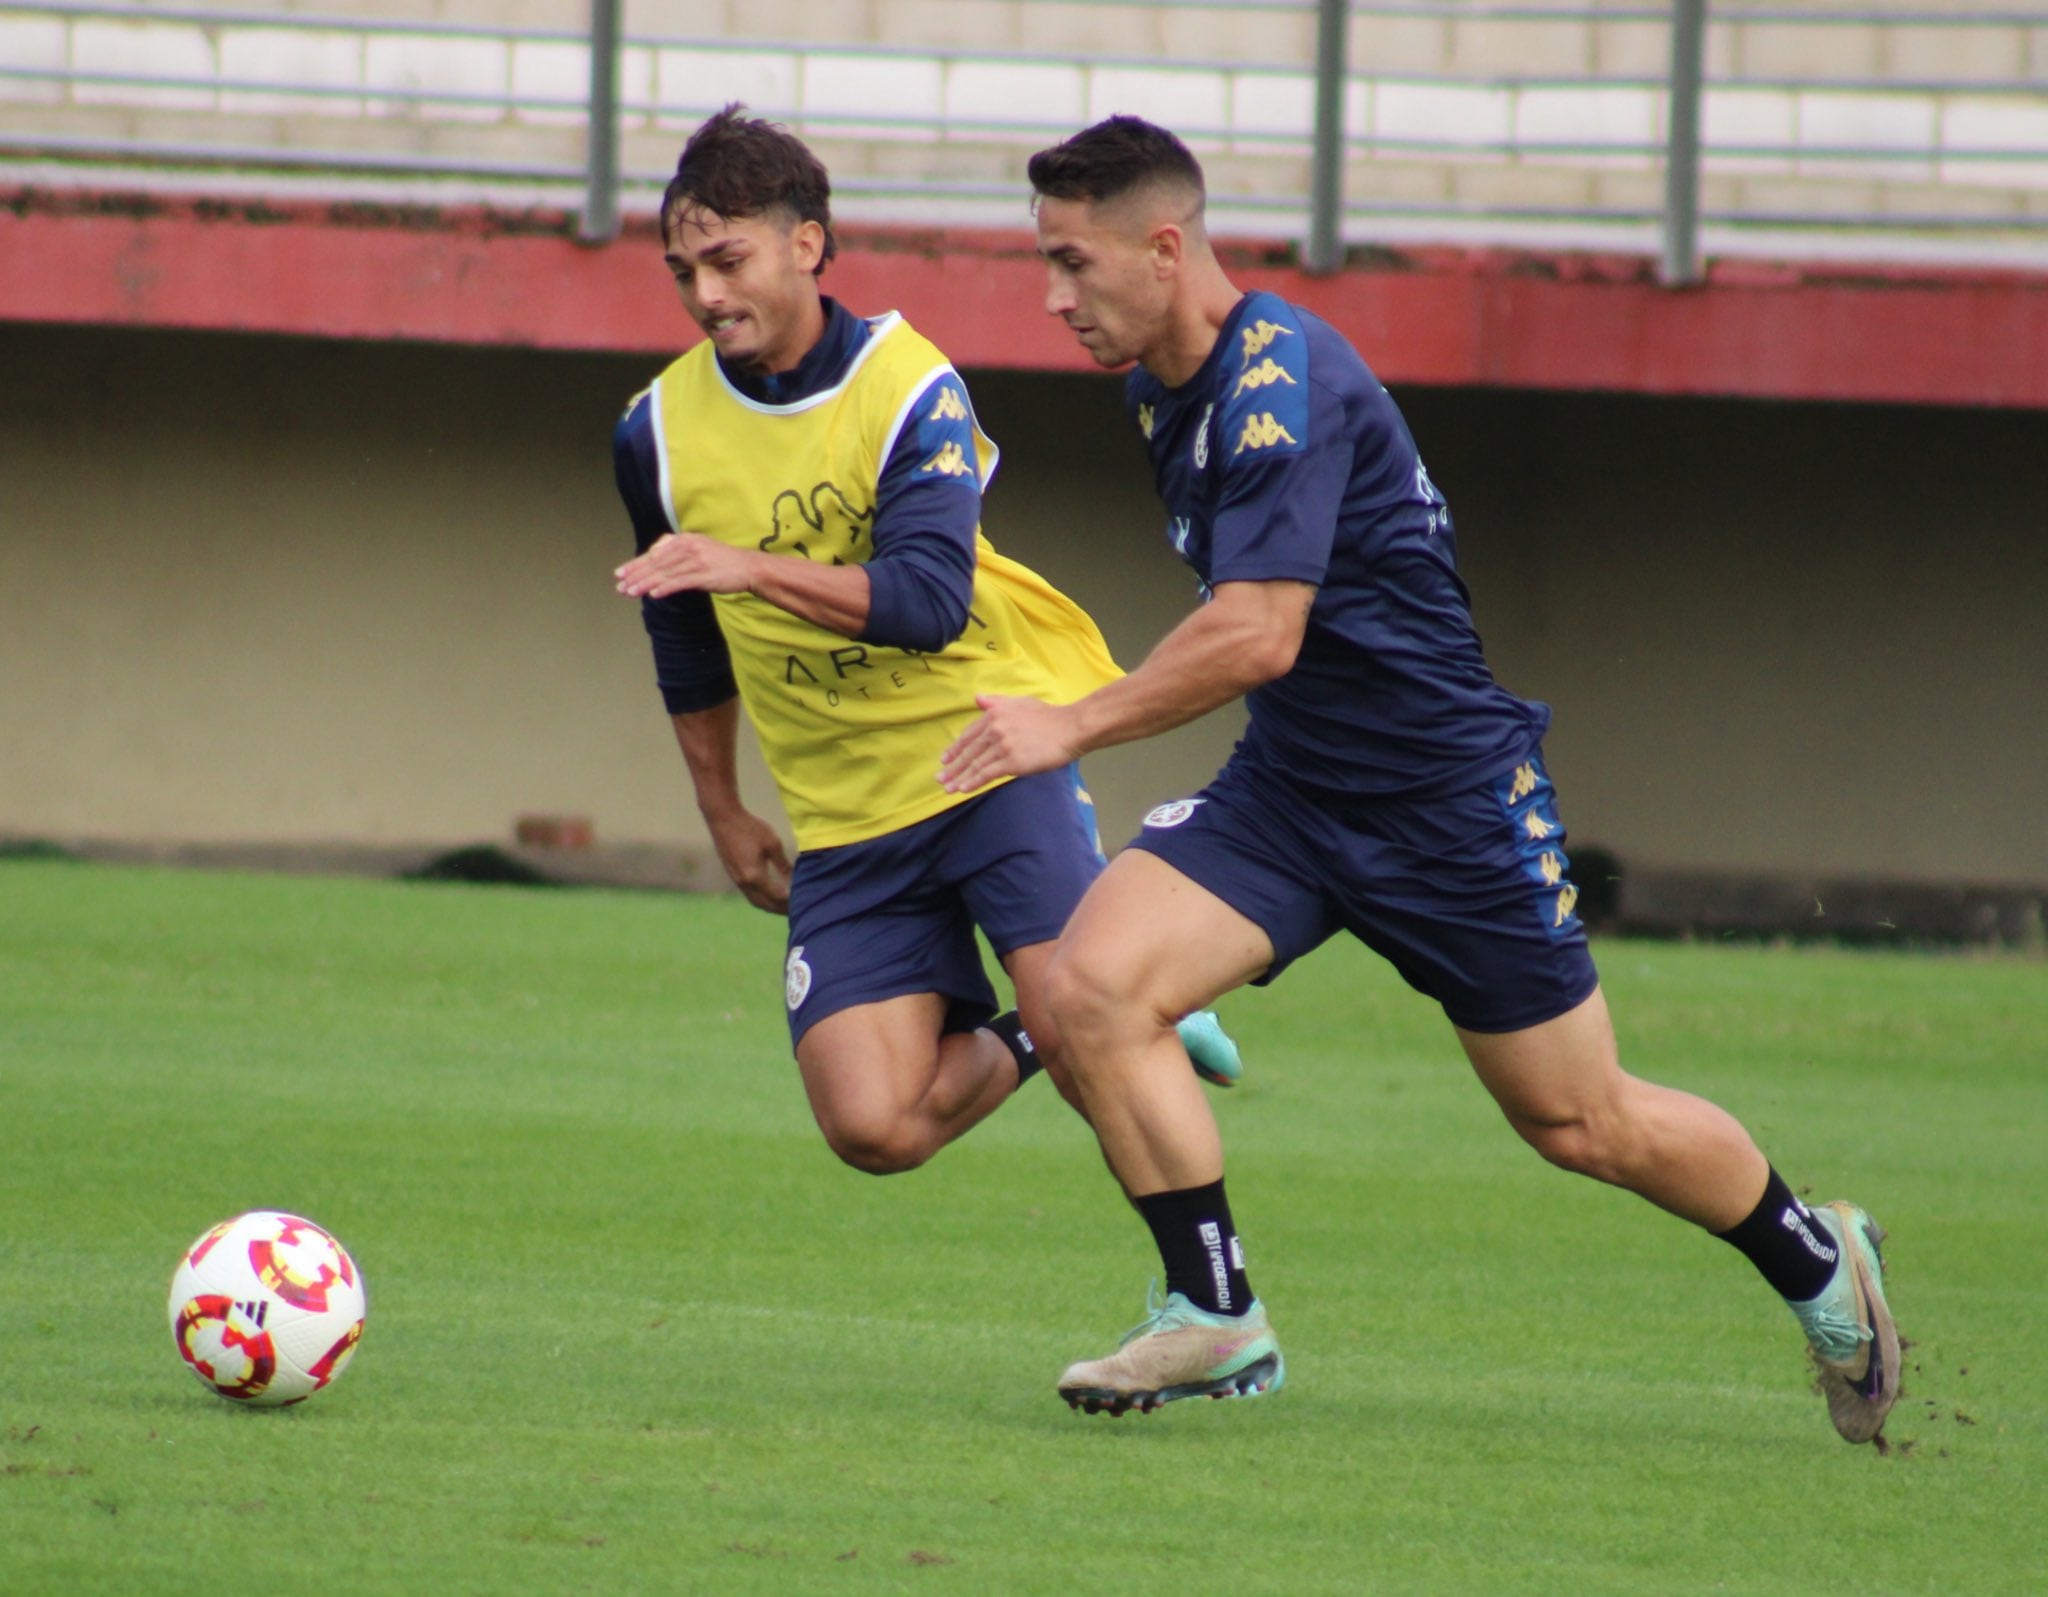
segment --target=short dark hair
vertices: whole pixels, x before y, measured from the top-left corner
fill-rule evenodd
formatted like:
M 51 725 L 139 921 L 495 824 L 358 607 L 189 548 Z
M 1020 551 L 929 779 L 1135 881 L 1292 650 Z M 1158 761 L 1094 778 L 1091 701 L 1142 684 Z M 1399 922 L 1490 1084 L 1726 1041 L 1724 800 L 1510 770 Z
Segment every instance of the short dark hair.
M 1198 198 L 1205 198 L 1205 183 L 1199 163 L 1181 140 L 1168 130 L 1134 115 L 1114 115 L 1031 157 L 1026 171 L 1036 194 L 1062 200 L 1098 203 L 1112 201 L 1155 183 L 1191 187 Z
M 824 228 L 824 247 L 816 271 L 821 273 L 837 252 L 831 223 L 829 176 L 816 155 L 784 126 L 748 115 L 744 104 L 732 102 L 704 122 L 687 141 L 662 198 L 660 217 L 663 233 L 684 210 L 701 208 L 725 219 L 750 218 L 777 211 L 796 222 L 815 221 Z

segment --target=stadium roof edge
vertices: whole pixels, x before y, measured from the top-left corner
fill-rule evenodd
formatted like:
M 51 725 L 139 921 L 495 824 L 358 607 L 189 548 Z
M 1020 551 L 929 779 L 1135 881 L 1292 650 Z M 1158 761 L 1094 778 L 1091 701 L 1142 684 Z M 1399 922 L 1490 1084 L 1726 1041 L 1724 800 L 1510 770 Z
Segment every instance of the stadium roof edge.
M 1457 247 L 1355 250 L 1344 272 L 1323 278 L 1304 274 L 1291 244 L 1223 245 L 1235 282 L 1278 292 L 1341 327 L 1389 383 L 2048 409 L 2048 263 L 2042 270 L 1717 258 L 1696 288 L 1661 286 L 1652 260 L 1636 255 Z M 644 222 L 604 245 L 579 242 L 572 212 L 366 202 L 263 199 L 18 186 L 0 188 L 0 321 L 142 327 L 660 355 L 694 341 Z M 1043 281 L 1028 233 L 843 225 L 827 287 L 856 310 L 900 309 L 966 369 L 1091 371 L 1066 334 L 1038 313 Z

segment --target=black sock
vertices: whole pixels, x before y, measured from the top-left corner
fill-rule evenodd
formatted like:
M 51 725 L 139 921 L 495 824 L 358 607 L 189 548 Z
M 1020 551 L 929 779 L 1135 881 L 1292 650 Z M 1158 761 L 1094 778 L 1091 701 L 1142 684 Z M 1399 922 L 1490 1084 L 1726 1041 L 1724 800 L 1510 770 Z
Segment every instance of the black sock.
M 1253 1299 L 1221 1178 L 1208 1186 L 1135 1198 L 1134 1204 L 1151 1229 L 1165 1267 L 1167 1291 L 1180 1293 L 1197 1307 L 1212 1313 L 1238 1315 L 1247 1311 Z
M 1735 1227 L 1718 1235 L 1746 1255 L 1780 1296 L 1803 1303 L 1819 1296 L 1834 1276 L 1840 1249 L 1772 1168 L 1764 1194 L 1753 1212 Z
M 1011 1053 L 1017 1064 L 1019 1074 L 1016 1086 L 1020 1087 L 1041 1069 L 1041 1062 L 1037 1055 L 1035 1046 L 1023 1026 L 1017 1011 L 1007 1011 L 986 1022 L 983 1028 L 993 1033 Z

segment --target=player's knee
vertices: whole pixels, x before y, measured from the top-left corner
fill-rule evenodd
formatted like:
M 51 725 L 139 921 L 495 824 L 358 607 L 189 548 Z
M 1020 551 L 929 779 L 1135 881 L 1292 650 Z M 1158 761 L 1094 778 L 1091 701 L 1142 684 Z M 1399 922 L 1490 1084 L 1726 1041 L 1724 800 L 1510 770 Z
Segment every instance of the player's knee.
M 907 1172 L 925 1163 L 932 1151 L 921 1138 L 899 1124 L 873 1122 L 862 1124 L 836 1124 L 823 1127 L 827 1143 L 835 1155 L 853 1169 L 869 1174 L 880 1176 Z
M 1123 984 L 1106 961 L 1061 947 L 1044 974 L 1044 1001 L 1064 1044 L 1073 1044 L 1078 1037 L 1084 1044 L 1128 1023 L 1141 1007 L 1140 995 Z
M 1084 957 L 1072 957 L 1063 946 L 1051 959 L 1045 975 L 1045 1005 L 1062 1040 L 1093 1035 L 1116 1015 L 1120 1000 L 1099 964 Z

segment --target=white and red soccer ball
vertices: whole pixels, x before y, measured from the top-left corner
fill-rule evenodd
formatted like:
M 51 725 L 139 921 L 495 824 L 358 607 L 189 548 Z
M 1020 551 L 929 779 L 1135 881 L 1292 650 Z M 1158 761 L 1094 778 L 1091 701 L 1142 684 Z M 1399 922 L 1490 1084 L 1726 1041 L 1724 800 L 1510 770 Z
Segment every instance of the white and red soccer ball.
M 366 1305 L 362 1278 L 349 1254 L 333 1236 L 309 1220 L 277 1211 L 251 1211 L 213 1227 L 187 1249 L 173 1278 L 168 1307 L 171 1331 L 182 1358 L 200 1380 L 223 1397 L 255 1405 L 279 1406 L 301 1402 L 337 1379 L 350 1360 L 362 1334 Z

